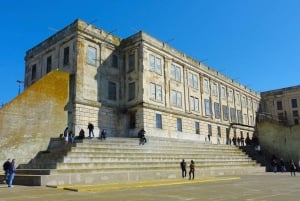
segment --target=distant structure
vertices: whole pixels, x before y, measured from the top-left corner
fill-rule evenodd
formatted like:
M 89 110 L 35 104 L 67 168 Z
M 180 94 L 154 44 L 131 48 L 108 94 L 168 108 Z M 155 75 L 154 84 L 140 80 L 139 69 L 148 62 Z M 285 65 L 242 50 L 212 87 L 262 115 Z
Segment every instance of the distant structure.
M 65 108 L 68 118 L 68 122 L 61 122 L 69 125 L 77 134 L 81 128 L 86 128 L 88 122 L 93 123 L 96 131 L 105 127 L 109 136 L 136 136 L 139 129 L 144 128 L 147 136 L 154 136 L 189 139 L 204 141 L 209 139 L 214 143 L 220 142 L 225 143 L 233 136 L 252 135 L 254 131 L 256 115 L 258 109 L 260 98 L 259 94 L 214 70 L 198 61 L 141 31 L 127 38 L 122 39 L 77 18 L 73 23 L 26 52 L 26 67 L 24 83 L 25 89 L 33 84 L 52 70 L 56 70 L 68 72 L 70 76 L 69 91 L 69 101 Z
M 300 85 L 294 86 L 285 88 L 262 92 L 261 95 L 261 105 L 259 119 L 261 120 L 278 122 L 288 126 L 297 125 L 299 124 L 299 113 L 300 91 Z

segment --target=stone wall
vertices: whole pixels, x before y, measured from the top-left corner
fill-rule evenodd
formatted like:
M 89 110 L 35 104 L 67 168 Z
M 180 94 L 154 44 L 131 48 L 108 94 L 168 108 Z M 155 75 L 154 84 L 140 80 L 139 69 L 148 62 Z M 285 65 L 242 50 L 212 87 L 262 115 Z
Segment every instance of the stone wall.
M 29 162 L 40 150 L 46 150 L 51 137 L 58 137 L 60 133 L 62 133 L 67 124 L 67 111 L 68 97 L 69 75 L 70 74 L 56 71 L 52 71 L 37 82 L 30 86 L 25 91 L 3 107 L 0 111 L 0 148 L 0 161 L 4 161 L 8 158 L 16 158 L 18 163 L 22 163 Z
M 282 157 L 285 161 L 292 159 L 296 161 L 300 160 L 300 151 L 299 147 L 300 143 L 300 127 L 299 125 L 295 126 L 291 126 L 289 127 L 278 124 L 266 122 L 263 122 L 258 124 L 258 128 L 260 144 L 261 144 L 262 148 L 267 150 L 271 153 L 276 155 L 278 157 Z

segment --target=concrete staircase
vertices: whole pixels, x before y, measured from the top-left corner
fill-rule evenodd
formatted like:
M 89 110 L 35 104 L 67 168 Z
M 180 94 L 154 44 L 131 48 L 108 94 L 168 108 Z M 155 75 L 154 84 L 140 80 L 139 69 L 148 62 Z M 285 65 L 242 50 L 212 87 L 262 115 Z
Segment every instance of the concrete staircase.
M 104 141 L 94 138 L 76 142 L 76 144 L 63 144 L 62 139 L 51 139 L 48 150 L 40 152 L 29 164 L 21 164 L 17 170 L 15 184 L 42 186 L 51 186 L 71 184 L 86 184 L 123 181 L 164 179 L 173 178 L 181 178 L 181 174 L 180 163 L 182 159 L 186 159 L 187 165 L 193 159 L 196 165 L 195 177 L 208 176 L 231 175 L 251 174 L 257 172 L 264 172 L 265 168 L 261 166 L 236 147 L 227 145 L 216 145 L 184 140 L 160 138 L 148 138 L 148 142 L 144 145 L 139 145 L 137 138 L 109 138 Z

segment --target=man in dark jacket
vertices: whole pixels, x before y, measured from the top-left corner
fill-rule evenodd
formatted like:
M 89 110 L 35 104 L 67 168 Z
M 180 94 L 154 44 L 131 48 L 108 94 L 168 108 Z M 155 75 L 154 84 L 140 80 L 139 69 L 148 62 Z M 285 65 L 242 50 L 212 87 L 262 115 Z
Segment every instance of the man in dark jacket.
M 4 162 L 3 167 L 4 172 L 5 172 L 4 176 L 3 183 L 7 183 L 8 181 L 9 172 L 10 164 L 11 163 L 10 158 L 9 160 L 8 158 L 6 162 Z

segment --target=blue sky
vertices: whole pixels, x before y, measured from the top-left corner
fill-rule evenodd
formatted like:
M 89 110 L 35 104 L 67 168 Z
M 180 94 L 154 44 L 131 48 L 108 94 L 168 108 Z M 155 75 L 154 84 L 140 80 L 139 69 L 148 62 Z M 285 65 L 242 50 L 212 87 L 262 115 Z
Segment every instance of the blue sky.
M 18 85 L 17 80 L 24 80 L 24 58 L 26 51 L 55 33 L 55 31 L 63 28 L 78 18 L 91 23 L 96 26 L 123 38 L 127 37 L 141 30 L 179 50 L 199 61 L 204 61 L 205 64 L 257 92 L 299 85 L 300 75 L 299 61 L 300 51 L 300 1 L 296 0 L 187 0 L 109 0 L 59 0 L 46 0 L 42 1 L 30 0 L 25 1 L 17 0 L 10 0 L 0 2 L 1 31 L 0 36 L 0 68 L 1 72 L 0 87 L 0 105 L 8 102 L 18 95 Z

